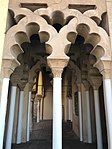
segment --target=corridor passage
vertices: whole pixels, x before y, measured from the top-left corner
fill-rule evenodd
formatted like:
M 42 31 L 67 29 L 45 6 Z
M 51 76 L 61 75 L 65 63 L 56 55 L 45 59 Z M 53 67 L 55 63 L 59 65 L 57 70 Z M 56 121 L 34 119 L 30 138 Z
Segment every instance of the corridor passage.
M 41 121 L 41 122 L 37 124 L 34 127 L 33 125 L 33 130 L 31 135 L 30 138 L 30 142 L 24 143 L 17 145 L 14 144 L 12 147 L 12 149 L 52 149 L 52 134 L 51 136 L 52 132 L 52 121 Z M 95 144 L 91 144 L 81 143 L 77 137 L 76 136 L 71 129 L 70 123 L 67 123 L 63 122 L 63 149 L 96 149 L 96 145 Z

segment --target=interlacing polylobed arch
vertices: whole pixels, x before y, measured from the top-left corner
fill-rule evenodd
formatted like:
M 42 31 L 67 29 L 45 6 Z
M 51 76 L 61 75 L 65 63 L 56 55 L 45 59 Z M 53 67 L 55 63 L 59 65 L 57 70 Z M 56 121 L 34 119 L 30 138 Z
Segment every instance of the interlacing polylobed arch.
M 78 34 L 84 37 L 85 41 L 85 43 L 88 43 L 92 44 L 93 48 L 94 49 L 90 52 L 97 58 L 97 62 L 101 60 L 111 60 L 111 54 L 108 34 L 107 34 L 105 30 L 98 26 L 92 19 L 77 11 L 69 10 L 72 13 L 65 12 L 64 16 L 64 20 L 67 20 L 68 17 L 74 16 L 69 22 L 68 24 L 61 28 L 61 29 L 58 34 L 56 30 L 56 29 L 49 25 L 45 19 L 40 16 L 36 14 L 32 13 L 28 15 L 19 21 L 17 25 L 12 27 L 6 34 L 5 47 L 3 58 L 6 59 L 12 59 L 16 61 L 18 66 L 19 62 L 17 60 L 18 55 L 22 52 L 21 45 L 24 42 L 30 42 L 30 39 L 31 35 L 36 34 L 38 33 L 40 38 L 40 42 L 45 42 L 47 52 L 52 55 L 50 56 L 56 57 L 58 56 L 65 55 L 65 53 L 68 53 L 71 43 L 75 43 L 75 40 Z
M 67 21 L 68 20 L 74 17 L 75 16 L 77 15 L 75 14 L 81 14 L 81 12 L 75 9 L 70 9 L 67 7 L 62 9 L 60 5 L 61 4 L 54 4 L 52 5 L 47 8 L 42 8 L 38 9 L 33 12 L 30 9 L 17 7 L 16 8 L 11 6 L 10 5 L 10 10 L 14 13 L 14 17 L 17 22 L 19 22 L 21 18 L 26 17 L 24 16 L 31 15 L 33 13 L 37 14 L 41 16 L 47 20 L 47 23 L 48 21 L 51 25 L 54 21 L 55 17 L 57 14 L 62 18 L 64 18 L 61 20 L 65 20 L 61 22 L 66 23 Z M 95 21 L 96 21 L 97 24 L 99 24 L 101 20 L 101 18 L 104 12 L 98 11 L 97 8 L 96 9 L 88 10 L 83 13 L 85 15 L 91 18 Z

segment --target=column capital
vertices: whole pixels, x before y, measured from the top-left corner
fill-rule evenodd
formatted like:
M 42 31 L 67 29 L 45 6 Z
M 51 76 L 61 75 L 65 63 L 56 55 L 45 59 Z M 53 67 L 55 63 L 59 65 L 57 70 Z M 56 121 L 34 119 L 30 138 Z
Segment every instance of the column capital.
M 3 69 L 2 67 L 2 76 L 5 78 L 10 78 L 10 75 L 14 72 L 9 68 L 4 67 Z
M 98 68 L 100 72 L 103 76 L 104 79 L 110 79 L 111 77 L 111 75 L 112 71 L 111 73 L 112 65 L 112 61 L 110 60 L 101 60 L 99 61 L 93 65 Z
M 34 99 L 35 102 L 37 102 L 41 100 L 42 96 L 43 95 L 39 95 L 37 93 Z
M 102 76 L 99 71 L 99 70 L 93 67 L 94 68 L 90 68 L 88 72 L 88 79 L 94 90 L 98 90 L 102 83 Z
M 90 85 L 89 81 L 87 80 L 82 80 L 83 83 L 86 91 L 89 91 Z
M 78 90 L 80 93 L 81 89 L 81 83 L 77 83 Z
M 17 78 L 13 77 L 10 78 L 10 79 L 12 86 L 17 86 L 18 82 Z
M 102 74 L 104 79 L 110 79 L 111 77 L 111 72 L 112 70 L 110 69 L 105 69 L 100 73 Z
M 10 76 L 18 65 L 19 65 L 17 61 L 14 59 L 3 59 L 2 62 L 2 76 L 5 78 L 9 78 Z
M 24 89 L 26 85 L 26 83 L 21 83 L 23 84 L 18 84 L 18 85 L 20 89 L 20 91 L 24 91 Z
M 102 83 L 102 76 L 100 75 L 96 75 L 98 76 L 90 76 L 89 81 L 92 86 L 94 90 L 98 90 Z
M 53 58 L 55 59 L 51 58 L 48 58 L 47 60 L 48 64 L 50 67 L 55 78 L 56 77 L 61 77 L 64 67 L 66 67 L 68 63 L 69 59 L 70 58 L 66 59 L 68 58 L 65 59 L 61 58 L 63 59 L 59 58 Z
M 61 78 L 61 75 L 63 71 L 63 68 L 52 68 L 52 72 L 54 76 L 54 77 L 58 77 Z

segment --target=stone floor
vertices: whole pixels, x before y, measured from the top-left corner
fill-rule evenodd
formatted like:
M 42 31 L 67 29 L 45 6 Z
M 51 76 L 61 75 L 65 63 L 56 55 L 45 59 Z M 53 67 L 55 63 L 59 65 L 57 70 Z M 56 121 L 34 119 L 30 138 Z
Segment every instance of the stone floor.
M 12 149 L 52 149 L 52 134 L 51 136 L 52 132 L 52 121 L 43 121 L 37 124 L 33 127 L 33 130 L 30 137 L 30 141 L 26 143 L 24 143 L 17 145 L 12 145 Z M 77 137 L 73 132 L 71 128 L 69 123 L 63 123 L 63 149 L 96 149 L 96 145 L 95 144 L 91 144 L 81 143 Z M 106 147 L 105 149 L 107 149 Z

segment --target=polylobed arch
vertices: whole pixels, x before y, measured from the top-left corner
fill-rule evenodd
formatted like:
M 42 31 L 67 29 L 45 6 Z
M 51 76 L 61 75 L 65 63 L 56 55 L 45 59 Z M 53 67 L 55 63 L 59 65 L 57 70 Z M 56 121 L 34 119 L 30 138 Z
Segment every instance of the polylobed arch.
M 97 25 L 93 20 L 83 15 L 81 15 L 77 17 L 72 19 L 69 23 L 69 24 L 63 27 L 60 31 L 60 33 L 62 33 L 65 39 L 63 40 L 66 40 L 67 39 L 70 43 L 67 44 L 75 43 L 75 40 L 78 34 L 84 37 L 85 41 L 85 43 L 90 43 L 93 47 L 93 48 L 90 54 L 94 55 L 97 59 L 97 63 L 100 60 L 111 60 L 111 53 L 110 46 L 109 37 L 105 30 L 98 26 Z M 68 53 L 68 49 L 65 48 L 65 53 Z M 83 31 L 85 31 L 85 35 L 84 36 Z
M 38 13 L 40 15 L 44 17 L 44 16 L 48 16 L 50 21 L 51 20 L 54 18 L 52 17 L 54 13 L 58 10 L 59 12 L 63 14 L 64 18 L 64 23 L 68 21 L 66 20 L 69 20 L 75 16 L 77 15 L 75 14 L 80 14 L 78 15 L 82 14 L 79 10 L 75 9 L 69 9 L 68 6 L 65 10 L 65 7 L 63 10 L 60 6 L 60 4 L 55 4 L 51 6 L 46 8 L 47 9 L 43 8 L 37 10 L 36 9 L 34 13 Z M 99 11 L 97 7 L 96 9 L 88 10 L 83 13 L 85 15 L 88 17 L 90 17 L 92 19 L 99 25 L 101 21 L 102 14 L 106 12 Z
M 24 18 L 16 25 L 9 29 L 9 30 L 6 35 L 4 47 L 3 59 L 8 59 L 16 63 L 16 67 L 20 64 L 17 58 L 20 53 L 23 53 L 23 51 L 21 47 L 21 44 L 25 42 L 29 42 L 30 44 L 30 39 L 31 35 L 36 34 L 34 33 L 39 34 L 40 40 L 41 42 L 45 42 L 53 38 L 56 33 L 57 35 L 57 32 L 52 26 L 48 25 L 46 21 L 41 17 L 34 14 L 33 14 Z M 51 51 L 46 51 L 49 53 L 51 53 Z
M 110 55 L 110 51 L 109 38 L 105 30 L 100 27 L 98 27 L 96 23 L 91 19 L 86 16 L 82 15 L 79 16 L 74 18 L 70 21 L 68 25 L 64 26 L 59 32 L 60 36 L 63 36 L 63 40 L 67 40 L 65 41 L 69 43 L 67 44 L 74 43 L 76 38 L 78 34 L 84 37 L 85 39 L 85 43 L 89 43 L 93 45 L 94 47 L 94 52 L 97 48 L 97 46 L 103 47 L 102 48 L 104 52 L 108 51 Z M 49 41 L 46 43 L 50 43 L 50 39 Z M 67 51 L 64 52 L 67 53 Z M 92 52 L 93 54 L 93 51 Z
M 55 39 L 55 41 L 59 43 L 58 45 L 61 45 L 61 47 L 63 46 L 63 48 L 61 48 L 61 52 L 60 49 L 60 47 L 57 47 L 53 40 L 51 42 L 50 40 L 46 43 L 51 46 L 53 50 L 51 55 L 47 58 L 53 58 L 60 52 L 60 58 L 61 58 L 63 54 L 63 57 L 67 57 L 64 55 L 67 54 L 69 51 L 69 49 L 72 42 L 74 45 L 77 35 L 80 35 L 84 37 L 85 41 L 84 43 L 88 43 L 92 45 L 93 47 L 93 48 L 90 53 L 90 54 L 95 56 L 97 60 L 94 66 L 100 69 L 97 67 L 99 62 L 101 63 L 101 62 L 106 60 L 111 61 L 111 55 L 110 44 L 110 40 L 108 35 L 105 30 L 98 26 L 93 20 L 86 16 L 82 14 L 75 16 L 67 25 L 65 25 L 59 32 L 59 33 Z M 58 50 L 59 48 L 59 52 Z M 62 40 L 59 40 L 60 39 Z M 63 45 L 62 44 L 63 42 Z M 59 55 L 58 56 L 59 58 Z M 103 63 L 102 64 L 103 66 Z
M 62 9 L 59 4 L 56 4 L 52 5 L 46 8 L 41 8 L 34 11 L 34 13 L 41 16 L 45 19 L 46 19 L 47 22 L 51 24 L 54 24 L 56 20 L 54 19 L 57 15 L 61 17 L 59 17 L 58 18 L 58 24 L 60 19 L 61 18 L 62 18 L 60 24 L 61 22 L 61 25 L 66 23 L 77 14 L 82 14 L 79 10 L 66 8 Z M 17 22 L 19 22 L 21 18 L 26 17 L 24 16 L 31 15 L 33 13 L 30 9 L 24 8 L 19 8 L 17 7 L 16 9 L 12 7 L 10 8 L 14 13 L 14 17 Z M 105 13 L 97 10 L 99 9 L 95 8 L 97 9 L 92 10 L 88 10 L 83 13 L 85 15 L 89 17 L 94 20 L 97 24 L 100 24 L 101 20 L 102 13 Z

